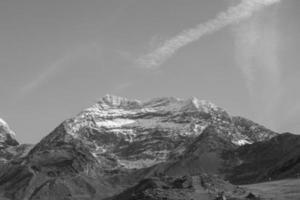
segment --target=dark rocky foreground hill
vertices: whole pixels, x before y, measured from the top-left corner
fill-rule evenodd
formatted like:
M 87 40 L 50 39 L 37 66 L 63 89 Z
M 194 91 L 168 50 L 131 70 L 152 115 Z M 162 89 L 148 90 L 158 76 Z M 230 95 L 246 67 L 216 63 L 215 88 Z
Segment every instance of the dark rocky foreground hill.
M 162 199 L 167 200 L 200 199 L 203 200 L 218 199 L 239 200 L 260 199 L 259 197 L 247 191 L 243 188 L 238 186 L 235 186 L 223 180 L 218 177 L 205 174 L 200 174 L 196 176 L 172 177 L 165 176 L 159 177 L 155 177 L 147 179 L 142 180 L 135 186 L 126 190 L 120 194 L 105 200 L 158 200 Z
M 229 167 L 230 171 L 228 178 L 232 183 L 241 184 L 245 184 L 268 181 L 273 180 L 278 180 L 286 178 L 300 178 L 300 136 L 289 133 L 285 133 L 266 141 L 255 143 L 251 145 L 246 145 L 241 147 L 234 151 L 226 152 L 225 159 L 230 163 L 231 167 Z
M 201 101 L 195 98 L 184 100 L 173 98 L 160 98 L 145 102 L 107 95 L 95 104 L 60 125 L 31 149 L 26 147 L 22 151 L 22 156 L 14 154 L 4 163 L 0 172 L 0 190 L 2 195 L 8 199 L 23 200 L 52 199 L 103 199 L 107 198 L 120 199 L 120 195 L 126 195 L 141 188 L 139 195 L 143 195 L 149 186 L 158 199 L 178 198 L 190 200 L 193 195 L 200 195 L 196 191 L 201 189 L 209 199 L 215 199 L 219 193 L 230 194 L 232 198 L 244 198 L 248 192 L 243 190 L 242 196 L 235 197 L 235 186 L 220 179 L 225 179 L 235 184 L 246 183 L 252 183 L 269 179 L 279 179 L 287 177 L 295 177 L 299 171 L 299 147 L 298 142 L 299 136 L 288 134 L 280 135 L 264 127 L 245 118 L 231 116 L 223 109 L 207 101 Z M 200 180 L 209 179 L 222 182 L 222 188 L 214 184 L 210 187 L 193 182 L 190 186 L 179 188 L 173 186 L 185 176 L 188 182 L 196 177 Z M 169 197 L 172 192 L 177 195 Z

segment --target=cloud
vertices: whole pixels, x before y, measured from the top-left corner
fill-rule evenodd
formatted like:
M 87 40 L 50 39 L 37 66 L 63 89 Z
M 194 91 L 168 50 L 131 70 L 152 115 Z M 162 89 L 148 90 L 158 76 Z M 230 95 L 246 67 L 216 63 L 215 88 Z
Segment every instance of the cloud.
M 253 96 L 255 88 L 255 82 L 257 81 L 258 75 L 257 73 L 262 73 L 268 75 L 263 77 L 270 85 L 278 85 L 280 81 L 280 77 L 281 73 L 278 56 L 278 51 L 280 38 L 278 32 L 276 25 L 276 18 L 273 14 L 272 16 L 267 18 L 263 13 L 258 13 L 252 18 L 244 22 L 233 28 L 235 39 L 235 56 L 237 65 L 241 70 L 246 80 L 248 90 Z
M 247 89 L 254 107 L 253 111 L 258 114 L 257 119 L 269 123 L 265 125 L 272 127 L 276 127 L 276 121 L 280 120 L 276 113 L 282 100 L 282 94 L 283 90 L 281 80 L 281 69 L 278 51 L 280 44 L 280 35 L 277 26 L 277 9 L 272 9 L 267 12 L 258 12 L 251 18 L 233 27 L 233 32 L 235 39 L 235 58 L 237 67 L 241 70 L 246 83 Z
M 194 28 L 190 29 L 184 31 L 178 35 L 166 41 L 160 46 L 152 52 L 148 54 L 143 55 L 136 60 L 136 64 L 141 67 L 151 69 L 160 67 L 163 63 L 175 54 L 178 50 L 187 45 L 193 42 L 198 41 L 201 37 L 206 35 L 211 34 L 231 24 L 238 23 L 243 20 L 250 18 L 253 14 L 253 13 L 262 9 L 267 6 L 280 2 L 280 0 L 242 0 L 242 2 L 236 6 L 231 6 L 228 10 L 217 15 L 214 19 L 210 20 L 206 23 L 200 24 Z
M 44 82 L 57 73 L 67 66 L 71 58 L 70 55 L 66 55 L 56 61 L 48 66 L 45 70 L 41 71 L 35 78 L 26 84 L 21 88 L 21 93 L 25 94 L 28 93 L 29 93 L 35 90 L 43 84 L 44 84 Z
M 40 87 L 48 81 L 53 77 L 62 72 L 73 66 L 72 63 L 76 60 L 80 59 L 83 56 L 92 56 L 94 52 L 94 56 L 96 57 L 100 57 L 101 51 L 97 44 L 94 43 L 83 46 L 81 46 L 64 54 L 64 55 L 53 62 L 46 67 L 35 77 L 27 83 L 22 87 L 20 89 L 20 93 L 21 95 L 25 95 L 34 91 Z

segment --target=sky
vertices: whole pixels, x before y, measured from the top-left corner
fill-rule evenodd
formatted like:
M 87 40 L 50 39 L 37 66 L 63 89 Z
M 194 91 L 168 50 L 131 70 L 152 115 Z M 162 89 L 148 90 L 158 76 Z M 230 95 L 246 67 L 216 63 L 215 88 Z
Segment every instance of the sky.
M 300 80 L 300 34 L 300 0 L 295 0 L 135 0 L 0 0 L 0 117 L 6 121 L 16 133 L 18 140 L 23 143 L 35 143 L 48 134 L 64 120 L 70 118 L 91 105 L 108 93 L 133 99 L 146 100 L 157 97 L 169 97 L 188 98 L 193 97 L 208 100 L 225 109 L 232 115 L 240 115 L 262 124 L 269 128 L 279 132 L 287 132 L 300 133 L 300 94 L 299 90 Z M 267 5 L 262 5 L 261 1 L 265 1 Z

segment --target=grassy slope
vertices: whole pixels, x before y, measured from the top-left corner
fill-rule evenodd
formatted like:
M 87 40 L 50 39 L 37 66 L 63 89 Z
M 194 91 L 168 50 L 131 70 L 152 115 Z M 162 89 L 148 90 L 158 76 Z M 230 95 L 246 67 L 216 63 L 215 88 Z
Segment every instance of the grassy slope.
M 259 196 L 265 198 L 263 199 L 282 200 L 300 200 L 300 179 L 285 179 L 287 180 L 275 181 L 267 182 L 250 185 L 244 185 L 243 187 L 253 191 L 254 194 L 259 194 Z

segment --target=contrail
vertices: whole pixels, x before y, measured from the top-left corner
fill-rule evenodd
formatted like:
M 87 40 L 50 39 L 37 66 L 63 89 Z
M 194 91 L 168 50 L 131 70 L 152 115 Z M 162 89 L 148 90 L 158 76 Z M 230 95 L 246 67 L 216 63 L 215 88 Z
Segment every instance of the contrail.
M 75 60 L 79 60 L 82 56 L 93 56 L 99 59 L 99 53 L 101 57 L 101 52 L 100 48 L 99 51 L 96 43 L 90 43 L 86 45 L 82 45 L 72 50 L 67 51 L 64 55 L 53 62 L 46 67 L 35 77 L 27 83 L 20 88 L 20 94 L 25 95 L 33 91 L 34 91 L 46 82 L 52 77 L 54 77 L 61 72 L 73 66 L 72 64 Z M 97 53 L 96 56 L 92 54 Z
M 59 59 L 50 65 L 44 70 L 40 72 L 40 74 L 28 83 L 23 86 L 20 91 L 21 91 L 22 94 L 25 94 L 30 92 L 34 90 L 44 83 L 48 78 L 54 74 L 58 73 L 62 68 L 65 68 L 66 64 L 69 62 L 70 56 L 68 55 Z
M 214 19 L 210 20 L 206 23 L 200 24 L 194 28 L 184 31 L 178 35 L 164 42 L 164 44 L 156 49 L 155 51 L 149 54 L 144 55 L 136 60 L 136 62 L 140 67 L 149 68 L 157 68 L 173 55 L 181 48 L 187 45 L 200 39 L 203 35 L 211 34 L 227 26 L 241 21 L 251 17 L 253 13 L 273 4 L 281 2 L 278 0 L 243 0 L 240 4 L 230 7 L 227 11 L 219 13 Z

